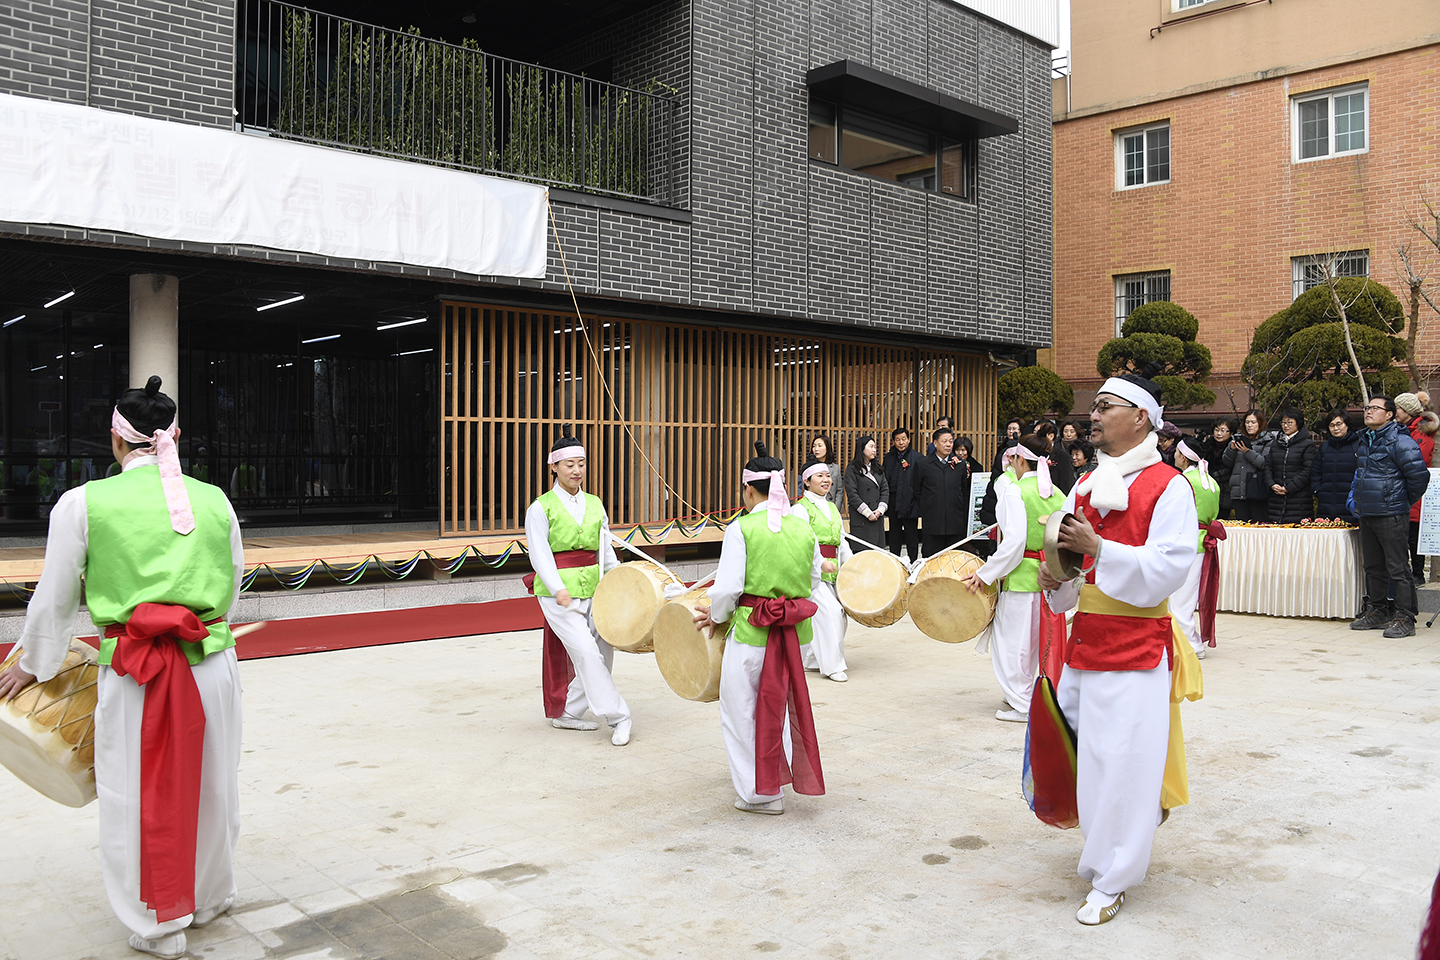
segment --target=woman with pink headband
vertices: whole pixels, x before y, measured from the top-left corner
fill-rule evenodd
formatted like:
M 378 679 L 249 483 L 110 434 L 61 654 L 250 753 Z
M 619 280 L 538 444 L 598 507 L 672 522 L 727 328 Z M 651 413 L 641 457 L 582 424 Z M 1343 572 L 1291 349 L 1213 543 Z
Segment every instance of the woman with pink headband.
M 27 612 L 19 662 L 0 675 L 0 700 L 11 698 L 31 680 L 51 680 L 64 661 L 82 592 L 92 621 L 102 632 L 95 726 L 95 774 L 100 824 L 99 861 L 113 912 L 131 932 L 130 947 L 155 956 L 175 958 L 187 952 L 185 929 L 205 926 L 230 908 L 236 894 L 233 854 L 240 827 L 237 775 L 241 752 L 241 688 L 228 615 L 238 597 L 245 566 L 238 520 L 221 489 L 182 475 L 176 447 L 179 434 L 174 401 L 160 391 L 161 378 L 152 376 L 145 387 L 124 392 L 112 412 L 111 444 L 122 472 L 66 491 L 51 514 L 44 570 Z
M 1044 617 L 1058 620 L 1059 641 L 1063 643 L 1063 618 L 1050 613 L 1039 588 L 1038 574 L 1043 557 L 1044 519 L 1062 506 L 1066 494 L 1055 486 L 1048 471 L 1048 442 L 1034 434 L 1028 434 L 1005 451 L 1004 461 L 1015 479 L 996 484 L 996 513 L 1000 536 L 996 551 L 983 565 L 965 578 L 971 592 L 977 592 L 1004 578 L 992 623 L 976 650 L 982 654 L 988 645 L 996 677 L 1006 703 L 995 715 L 997 720 L 1021 723 L 1028 722 L 1031 697 L 1040 662 L 1039 638 Z
M 821 584 L 811 595 L 818 609 L 813 621 L 813 640 L 803 648 L 803 660 L 806 669 L 816 669 L 832 681 L 845 682 L 848 678 L 844 650 L 844 641 L 848 619 L 835 591 L 838 570 L 852 555 L 839 511 L 828 498 L 833 480 L 826 464 L 813 458 L 803 466 L 801 480 L 805 490 L 798 504 L 807 517 L 819 544 L 824 561 Z

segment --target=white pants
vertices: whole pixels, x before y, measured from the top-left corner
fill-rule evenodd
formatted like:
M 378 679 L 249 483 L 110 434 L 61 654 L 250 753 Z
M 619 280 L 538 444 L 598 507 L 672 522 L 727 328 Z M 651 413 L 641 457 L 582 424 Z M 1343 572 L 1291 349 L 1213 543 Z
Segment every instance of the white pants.
M 1201 573 L 1204 557 L 1204 553 L 1197 553 L 1184 583 L 1171 597 L 1169 603 L 1171 615 L 1191 644 L 1197 655 L 1202 655 L 1205 645 L 1199 636 L 1197 611 L 1199 599 Z
M 95 774 L 99 808 L 99 841 L 102 875 L 113 911 L 130 930 L 149 940 L 163 937 L 188 927 L 193 916 L 189 915 L 161 923 L 140 898 L 140 803 L 141 741 L 145 688 L 128 676 L 120 676 L 108 667 L 100 668 L 96 714 Z M 198 817 L 195 881 L 196 910 L 214 909 L 236 893 L 232 858 L 239 833 L 238 769 L 241 752 L 241 688 L 234 648 L 211 655 L 191 668 L 206 716 Z
M 731 636 L 726 641 L 722 665 L 719 695 L 722 733 L 733 783 L 737 796 L 746 802 L 757 803 L 778 799 L 783 793 L 762 796 L 755 793 L 756 730 L 755 715 L 760 675 L 766 651 L 765 647 L 739 643 Z M 792 757 L 789 717 L 787 712 L 783 733 L 783 741 L 787 763 Z
M 588 708 L 612 727 L 631 717 L 628 705 L 618 691 L 612 678 L 613 648 L 601 638 L 595 628 L 591 614 L 592 601 L 588 599 L 572 600 L 570 607 L 563 607 L 552 597 L 539 597 L 539 602 L 545 618 L 564 646 L 574 668 L 575 676 L 568 689 L 565 715 L 577 719 L 582 718 Z
M 817 606 L 817 612 L 811 620 L 813 634 L 811 642 L 801 647 L 803 665 L 807 668 L 816 668 L 825 676 L 846 671 L 847 667 L 844 655 L 844 641 L 848 619 L 838 600 L 833 583 L 823 582 L 810 598 Z
M 1059 706 L 1077 735 L 1077 796 L 1080 827 L 1086 840 L 1077 871 L 1097 892 L 1113 897 L 1145 879 L 1160 811 L 1160 797 L 1168 745 L 1171 676 L 1165 657 L 1155 669 L 1142 671 L 1090 671 L 1066 668 L 1056 693 Z
M 1039 662 L 1038 640 L 1042 593 L 1002 590 L 997 598 L 995 614 L 991 627 L 990 650 L 995 675 L 1005 699 L 1014 710 L 1028 714 Z

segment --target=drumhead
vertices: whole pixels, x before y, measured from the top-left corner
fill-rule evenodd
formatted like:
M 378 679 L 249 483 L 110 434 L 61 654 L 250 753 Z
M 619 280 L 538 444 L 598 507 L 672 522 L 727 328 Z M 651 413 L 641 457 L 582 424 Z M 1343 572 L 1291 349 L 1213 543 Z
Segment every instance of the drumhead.
M 960 579 L 984 564 L 980 558 L 963 551 L 951 550 L 927 560 L 915 584 L 910 588 L 908 600 L 911 619 L 922 633 L 934 639 L 950 643 L 961 643 L 973 639 L 981 633 L 993 617 L 995 598 L 992 592 L 971 593 Z
M 899 598 L 906 584 L 908 572 L 891 554 L 878 550 L 866 550 L 854 555 L 840 568 L 836 582 L 836 593 L 842 605 L 848 612 L 858 616 L 872 616 L 888 610 Z
M 670 688 L 681 697 L 692 701 L 707 702 L 718 700 L 721 665 L 728 624 L 715 625 L 713 637 L 707 638 L 692 622 L 697 605 L 708 602 L 708 596 L 703 590 L 684 595 L 665 604 L 656 617 L 653 632 L 656 664 Z
M 664 584 L 675 579 L 660 567 L 650 562 L 637 560 L 622 564 L 607 571 L 598 583 L 592 602 L 592 614 L 596 628 L 602 638 L 614 648 L 627 652 L 650 652 L 654 620 L 664 602 Z

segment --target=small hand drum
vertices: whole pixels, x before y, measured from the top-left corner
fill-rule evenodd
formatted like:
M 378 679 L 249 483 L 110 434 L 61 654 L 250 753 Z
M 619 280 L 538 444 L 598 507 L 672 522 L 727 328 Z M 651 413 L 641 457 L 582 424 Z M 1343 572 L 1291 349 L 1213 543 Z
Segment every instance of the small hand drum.
M 1064 519 L 1072 514 L 1058 510 L 1046 517 L 1043 544 L 1044 563 L 1052 576 L 1059 581 L 1067 581 L 1081 575 L 1084 555 L 1061 547 L 1059 543 L 1059 532 Z

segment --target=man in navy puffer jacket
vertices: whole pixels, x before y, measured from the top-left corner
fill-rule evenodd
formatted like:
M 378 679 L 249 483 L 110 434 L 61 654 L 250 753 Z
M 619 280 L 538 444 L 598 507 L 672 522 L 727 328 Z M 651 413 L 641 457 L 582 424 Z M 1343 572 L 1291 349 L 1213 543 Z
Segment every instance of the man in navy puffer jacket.
M 1386 638 L 1413 637 L 1417 606 L 1415 587 L 1410 569 L 1408 551 L 1408 527 L 1410 507 L 1423 496 L 1429 481 L 1428 469 L 1413 438 L 1395 422 L 1394 398 L 1373 395 L 1363 410 L 1366 428 L 1358 444 L 1358 466 L 1350 493 L 1354 514 L 1358 517 L 1367 588 L 1367 610 L 1350 625 L 1353 630 L 1383 629 Z

